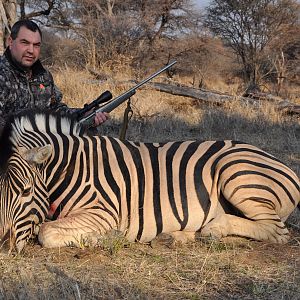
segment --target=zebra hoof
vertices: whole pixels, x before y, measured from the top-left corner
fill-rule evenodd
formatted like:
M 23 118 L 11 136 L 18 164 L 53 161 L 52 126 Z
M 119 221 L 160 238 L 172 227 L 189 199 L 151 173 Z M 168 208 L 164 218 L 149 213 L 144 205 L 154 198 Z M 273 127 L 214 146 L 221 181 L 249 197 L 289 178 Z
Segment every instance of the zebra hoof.
M 216 227 L 214 228 L 207 226 L 208 227 L 204 227 L 200 233 L 200 237 L 208 240 L 212 240 L 216 241 L 221 239 L 223 237 L 227 236 L 227 234 L 224 234 L 221 229 Z
M 174 247 L 175 243 L 176 242 L 174 237 L 170 234 L 166 233 L 161 233 L 153 239 L 150 243 L 151 247 L 154 248 L 160 247 L 162 246 L 170 248 Z

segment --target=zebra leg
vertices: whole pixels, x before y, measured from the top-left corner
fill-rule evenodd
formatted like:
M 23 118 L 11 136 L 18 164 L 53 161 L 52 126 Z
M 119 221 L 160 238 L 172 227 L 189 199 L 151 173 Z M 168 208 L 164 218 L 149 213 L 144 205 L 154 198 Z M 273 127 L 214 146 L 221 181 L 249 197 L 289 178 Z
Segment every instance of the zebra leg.
M 74 246 L 79 247 L 96 245 L 101 237 L 108 231 L 113 228 L 100 228 L 94 224 L 100 225 L 97 221 L 97 216 L 93 215 L 92 218 L 89 218 L 88 213 L 81 213 L 79 214 L 74 214 L 67 217 L 63 218 L 53 221 L 46 222 L 41 225 L 39 230 L 38 237 L 39 243 L 44 247 L 49 248 L 70 246 Z
M 264 220 L 251 220 L 238 217 L 233 215 L 227 214 L 221 214 L 204 226 L 200 233 L 201 236 L 207 237 L 211 237 L 219 239 L 225 237 L 229 235 L 233 235 L 255 239 L 255 240 L 266 241 L 274 243 L 286 243 L 289 238 L 289 233 L 285 225 L 280 219 Z
M 151 242 L 151 246 L 154 247 L 163 245 L 164 246 L 170 247 L 174 246 L 177 242 L 184 244 L 190 241 L 195 241 L 195 232 L 180 231 L 176 231 L 174 232 L 170 232 L 162 233 L 156 236 Z

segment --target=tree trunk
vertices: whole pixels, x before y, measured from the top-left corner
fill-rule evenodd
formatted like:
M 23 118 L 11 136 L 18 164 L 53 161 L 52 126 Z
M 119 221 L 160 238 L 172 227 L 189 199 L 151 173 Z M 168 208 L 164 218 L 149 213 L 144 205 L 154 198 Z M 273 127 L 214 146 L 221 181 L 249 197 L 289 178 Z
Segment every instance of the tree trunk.
M 6 40 L 9 34 L 10 34 L 10 30 L 13 24 L 15 23 L 17 14 L 16 16 L 17 5 L 16 0 L 0 0 L 0 53 L 1 55 L 4 51 L 6 46 Z
M 300 105 L 291 102 L 287 99 L 283 99 L 279 97 L 264 93 L 255 93 L 246 97 L 239 96 L 237 97 L 230 95 L 222 94 L 215 92 L 206 90 L 202 90 L 189 87 L 185 86 L 179 86 L 171 84 L 161 83 L 152 83 L 154 82 L 146 84 L 148 85 L 144 88 L 151 87 L 159 91 L 169 93 L 175 95 L 187 97 L 195 99 L 200 101 L 200 102 L 217 105 L 223 105 L 232 101 L 236 101 L 238 98 L 238 101 L 246 106 L 250 105 L 257 106 L 266 101 L 274 106 L 277 111 L 281 111 L 287 114 L 293 114 L 297 115 L 300 114 Z

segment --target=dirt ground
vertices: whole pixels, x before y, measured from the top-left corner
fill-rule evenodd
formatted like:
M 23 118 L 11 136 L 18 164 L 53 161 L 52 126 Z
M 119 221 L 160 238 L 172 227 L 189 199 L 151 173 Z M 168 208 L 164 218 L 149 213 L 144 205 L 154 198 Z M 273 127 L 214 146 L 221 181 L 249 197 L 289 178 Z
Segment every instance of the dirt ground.
M 148 245 L 126 243 L 126 241 L 115 238 L 105 242 L 101 248 L 72 248 L 50 249 L 41 248 L 38 244 L 33 241 L 28 245 L 22 254 L 14 256 L 0 255 L 0 299 L 300 299 L 300 230 L 292 230 L 292 236 L 290 242 L 285 245 L 269 244 L 238 238 L 227 238 L 222 241 L 201 241 L 184 245 L 179 244 L 170 248 L 163 246 L 152 247 Z

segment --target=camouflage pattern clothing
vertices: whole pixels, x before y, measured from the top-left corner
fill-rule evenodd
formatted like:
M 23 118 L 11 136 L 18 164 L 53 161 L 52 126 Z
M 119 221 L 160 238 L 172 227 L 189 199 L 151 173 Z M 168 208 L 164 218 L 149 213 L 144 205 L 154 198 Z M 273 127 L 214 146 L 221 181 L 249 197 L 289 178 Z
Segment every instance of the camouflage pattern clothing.
M 22 110 L 32 108 L 58 110 L 66 111 L 71 110 L 66 105 L 61 102 L 62 98 L 62 94 L 55 85 L 51 73 L 43 67 L 40 61 L 35 62 L 31 69 L 31 73 L 24 70 L 14 62 L 11 56 L 10 50 L 7 48 L 4 54 L 0 58 L 0 126 L 1 128 L 9 114 L 16 113 Z

